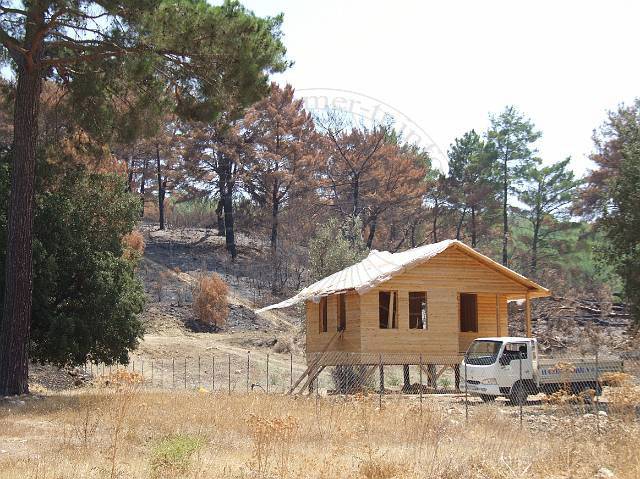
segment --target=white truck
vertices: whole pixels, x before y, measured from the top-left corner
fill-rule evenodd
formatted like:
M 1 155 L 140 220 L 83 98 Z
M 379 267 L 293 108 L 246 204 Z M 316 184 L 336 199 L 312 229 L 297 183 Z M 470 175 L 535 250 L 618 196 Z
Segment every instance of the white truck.
M 528 396 L 543 393 L 550 394 L 562 389 L 578 395 L 586 390 L 593 390 L 598 396 L 602 392 L 600 378 L 603 373 L 623 371 L 623 362 L 619 360 L 600 360 L 580 358 L 576 359 L 566 359 L 540 358 L 538 352 L 538 344 L 536 338 L 516 337 L 488 337 L 475 339 L 469 347 L 461 364 L 462 390 L 470 394 L 478 396 L 485 402 L 494 400 L 499 396 L 506 396 L 513 404 L 525 404 Z

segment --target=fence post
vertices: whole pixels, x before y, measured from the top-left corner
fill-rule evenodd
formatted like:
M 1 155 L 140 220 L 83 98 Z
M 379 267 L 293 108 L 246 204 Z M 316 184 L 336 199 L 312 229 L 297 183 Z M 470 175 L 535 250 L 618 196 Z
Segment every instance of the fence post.
M 293 356 L 291 351 L 290 353 L 290 388 L 294 387 L 293 386 Z
M 201 358 L 202 357 L 198 356 L 198 375 L 197 379 L 198 387 L 199 389 L 201 386 L 200 376 L 201 374 Z
M 154 363 L 152 358 L 151 363 L 151 386 L 153 389 L 154 383 Z
M 250 351 L 247 351 L 247 371 L 246 382 L 247 394 L 249 391 L 250 387 L 249 382 L 250 382 L 249 378 L 250 374 Z
M 520 350 L 519 355 L 519 376 L 520 386 L 524 391 L 524 386 L 522 380 L 522 353 Z M 518 398 L 519 408 L 520 423 L 520 427 L 522 427 L 523 419 L 523 401 Z
M 266 358 L 266 392 L 268 395 L 269 391 L 269 353 L 267 353 Z
M 187 359 L 185 356 L 184 361 L 184 388 L 187 389 Z
M 384 390 L 384 371 L 382 361 L 382 355 L 380 352 L 379 357 L 380 381 L 379 396 L 379 407 L 381 410 L 382 406 L 382 397 Z
M 228 393 L 230 396 L 231 392 L 231 361 L 230 352 L 228 355 Z
M 464 360 L 464 380 L 465 402 L 465 422 L 468 422 L 468 398 L 467 377 L 467 361 L 468 357 L 467 353 L 465 353 Z
M 172 358 L 172 389 L 175 389 L 175 358 Z
M 142 358 L 141 363 L 141 368 L 142 382 L 143 388 L 145 383 L 144 378 L 144 361 Z
M 212 393 L 214 392 L 215 388 L 215 356 L 212 355 Z
M 420 408 L 420 412 L 422 415 L 423 397 L 422 371 L 422 367 L 423 361 L 422 354 L 420 354 L 419 361 L 419 390 Z

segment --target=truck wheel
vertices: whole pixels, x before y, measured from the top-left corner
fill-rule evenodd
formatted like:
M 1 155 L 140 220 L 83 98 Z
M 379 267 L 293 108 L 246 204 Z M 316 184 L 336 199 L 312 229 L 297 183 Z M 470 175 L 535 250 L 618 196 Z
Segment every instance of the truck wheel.
M 511 404 L 516 405 L 522 405 L 526 404 L 528 394 L 523 384 L 517 381 L 512 387 L 508 398 Z
M 480 395 L 481 400 L 486 403 L 487 402 L 492 402 L 496 400 L 496 396 L 490 395 Z

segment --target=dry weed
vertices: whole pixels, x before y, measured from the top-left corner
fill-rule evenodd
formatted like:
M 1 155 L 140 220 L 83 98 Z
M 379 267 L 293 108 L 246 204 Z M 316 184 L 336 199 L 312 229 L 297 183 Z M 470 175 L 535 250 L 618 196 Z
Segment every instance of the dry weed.
M 123 256 L 126 258 L 131 260 L 140 258 L 144 252 L 145 247 L 145 243 L 143 234 L 138 230 L 133 230 L 132 232 L 126 235 L 122 239 L 122 244 L 124 248 Z
M 200 324 L 211 326 L 218 328 L 225 322 L 229 314 L 228 301 L 227 297 L 229 289 L 227 285 L 218 274 L 214 273 L 209 276 L 205 276 L 201 277 L 194 293 L 193 307 L 196 318 Z
M 294 437 L 298 430 L 299 424 L 296 418 L 288 415 L 284 417 L 268 418 L 260 416 L 254 414 L 250 414 L 247 422 L 253 442 L 253 454 L 249 464 L 250 468 L 259 474 L 265 474 L 269 469 L 270 461 L 273 455 L 276 464 L 276 468 L 280 477 L 285 477 L 288 471 Z
M 119 372 L 106 388 L 89 388 L 84 391 L 53 393 L 44 399 L 29 401 L 22 407 L 0 405 L 0 455 L 0 476 L 4 479 L 33 478 L 44 479 L 104 477 L 135 479 L 158 477 L 321 479 L 346 478 L 403 479 L 428 477 L 473 479 L 573 477 L 596 477 L 601 468 L 609 469 L 620 479 L 640 478 L 640 453 L 636 445 L 640 430 L 638 421 L 621 421 L 614 413 L 602 421 L 600 434 L 595 432 L 594 420 L 575 413 L 568 422 L 559 408 L 549 405 L 545 417 L 557 410 L 558 427 L 545 429 L 527 420 L 521 429 L 513 409 L 497 403 L 470 406 L 469 422 L 465 424 L 464 407 L 457 399 L 425 398 L 421 409 L 416 402 L 400 397 L 385 396 L 385 407 L 379 410 L 377 396 L 363 396 L 351 399 L 319 397 L 301 398 L 259 394 L 233 395 L 190 392 L 141 391 L 135 379 Z
M 631 384 L 633 381 L 633 376 L 627 373 L 621 372 L 605 372 L 600 377 L 602 383 L 609 386 L 616 387 L 625 386 Z

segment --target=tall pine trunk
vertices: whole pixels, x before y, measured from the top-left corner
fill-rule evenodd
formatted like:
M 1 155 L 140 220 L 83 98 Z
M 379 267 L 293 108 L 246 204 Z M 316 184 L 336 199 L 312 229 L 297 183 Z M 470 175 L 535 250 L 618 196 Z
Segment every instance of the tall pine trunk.
M 133 182 L 135 163 L 135 159 L 133 154 L 131 152 L 130 157 L 130 159 L 128 163 L 128 174 L 127 191 L 129 192 L 133 191 Z
M 275 182 L 272 191 L 272 206 L 271 229 L 271 233 L 270 244 L 272 252 L 275 254 L 277 250 L 278 228 L 279 201 L 278 192 L 279 188 L 277 182 Z
M 456 239 L 459 240 L 461 239 L 462 226 L 466 215 L 467 208 L 466 205 L 463 209 L 461 216 L 456 228 Z
M 503 163 L 503 240 L 502 263 L 504 266 L 508 266 L 508 238 L 509 234 L 508 221 L 508 214 L 507 210 L 508 204 L 508 164 L 506 156 Z
M 237 255 L 234 232 L 233 203 L 232 188 L 228 186 L 226 189 L 223 203 L 224 211 L 225 235 L 225 242 L 227 250 L 233 259 L 235 259 Z
M 217 231 L 218 229 L 217 236 L 225 237 L 225 228 L 223 211 L 224 207 L 223 200 L 223 195 L 221 190 L 219 190 L 219 199 L 217 203 L 215 211 L 216 215 Z
M 232 160 L 224 154 L 219 153 L 218 161 L 221 166 L 220 171 L 220 179 L 222 182 L 221 191 L 224 215 L 225 245 L 227 250 L 234 260 L 237 255 L 234 231 L 233 202 L 233 192 L 234 186 L 232 169 L 233 167 Z
M 366 243 L 367 249 L 371 249 L 375 237 L 377 226 L 377 216 L 374 216 L 371 220 L 369 226 L 369 231 Z
M 146 155 L 143 161 L 143 165 L 141 175 L 140 186 L 139 190 L 141 205 L 141 212 L 139 216 L 144 217 L 145 200 L 146 188 L 146 173 L 148 165 L 148 159 Z
M 541 219 L 537 216 L 535 221 L 533 234 L 532 245 L 531 266 L 530 264 L 531 270 L 531 277 L 536 279 L 537 274 L 538 252 L 539 235 Z
M 437 229 L 438 225 L 439 207 L 439 203 L 437 198 L 436 197 L 433 210 L 432 233 L 432 242 L 437 244 L 438 240 Z
M 220 173 L 218 176 L 218 200 L 215 211 L 216 215 L 217 230 L 218 230 L 217 236 L 225 237 L 224 209 L 224 179 Z
M 42 80 L 41 72 L 35 68 L 30 68 L 22 61 L 18 66 L 16 95 L 14 117 L 14 131 L 12 155 L 11 187 L 8 214 L 8 231 L 5 264 L 5 285 L 2 321 L 0 329 L 0 396 L 28 393 L 28 357 L 32 301 L 32 253 L 33 211 L 35 188 L 36 154 L 38 131 L 38 117 Z
M 476 216 L 476 212 L 475 207 L 471 207 L 471 245 L 474 249 L 477 245 L 477 231 Z
M 161 162 L 159 148 L 156 144 L 156 154 L 157 152 L 156 160 L 157 172 L 158 194 L 159 220 L 159 229 L 164 231 L 165 227 L 165 211 L 164 207 L 165 199 L 166 181 L 163 181 L 162 177 Z

